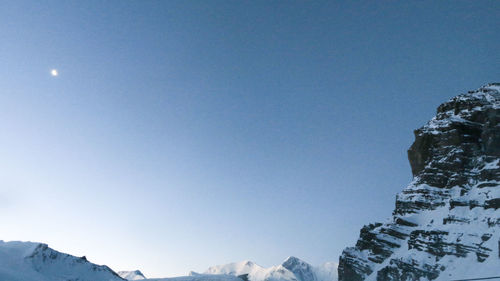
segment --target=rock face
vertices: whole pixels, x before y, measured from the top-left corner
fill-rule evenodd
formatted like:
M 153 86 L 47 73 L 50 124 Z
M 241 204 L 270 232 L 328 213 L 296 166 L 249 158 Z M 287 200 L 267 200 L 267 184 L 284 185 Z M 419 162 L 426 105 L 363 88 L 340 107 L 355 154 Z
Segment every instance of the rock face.
M 500 83 L 493 83 L 453 98 L 438 107 L 436 116 L 423 127 L 415 131 L 415 141 L 408 151 L 408 156 L 414 179 L 396 198 L 396 206 L 392 217 L 388 222 L 371 224 L 363 227 L 355 247 L 345 249 L 340 258 L 338 270 L 339 281 L 378 280 L 446 280 L 500 276 L 500 259 L 499 252 L 500 240 L 500 156 Z

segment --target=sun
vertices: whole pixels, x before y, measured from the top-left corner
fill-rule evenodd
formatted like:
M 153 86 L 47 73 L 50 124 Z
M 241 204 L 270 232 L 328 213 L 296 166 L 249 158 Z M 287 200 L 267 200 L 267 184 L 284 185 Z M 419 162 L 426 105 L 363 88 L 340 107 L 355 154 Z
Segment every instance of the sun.
M 58 76 L 58 70 L 56 69 L 52 69 L 50 72 L 52 77 L 53 76 L 55 76 L 53 77 Z

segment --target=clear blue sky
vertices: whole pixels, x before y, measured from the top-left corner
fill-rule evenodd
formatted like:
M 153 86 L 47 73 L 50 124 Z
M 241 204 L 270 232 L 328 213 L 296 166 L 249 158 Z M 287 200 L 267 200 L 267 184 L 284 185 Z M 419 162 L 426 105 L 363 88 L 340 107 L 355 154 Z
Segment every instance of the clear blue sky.
M 250 259 L 264 266 L 276 265 L 292 254 L 314 264 L 337 260 L 343 248 L 354 244 L 362 225 L 387 219 L 393 210 L 395 195 L 412 179 L 406 153 L 413 140 L 413 131 L 433 116 L 437 105 L 451 97 L 500 78 L 500 1 L 171 1 L 1 1 L 0 6 L 0 216 L 2 230 L 0 239 L 42 241 L 61 251 L 87 256 L 90 260 L 120 270 L 142 269 L 147 276 L 170 276 L 186 274 L 189 270 L 202 271 L 211 265 Z M 59 77 L 50 77 L 51 68 L 59 69 Z

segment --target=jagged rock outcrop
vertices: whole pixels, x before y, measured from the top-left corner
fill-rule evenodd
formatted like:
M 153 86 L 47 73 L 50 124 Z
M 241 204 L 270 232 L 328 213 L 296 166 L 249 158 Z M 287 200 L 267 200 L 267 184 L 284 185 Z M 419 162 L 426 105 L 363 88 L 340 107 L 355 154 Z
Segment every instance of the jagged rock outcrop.
M 465 278 L 499 276 L 500 272 L 499 240 L 500 228 L 500 83 L 493 83 L 453 98 L 438 107 L 437 115 L 423 127 L 415 131 L 415 141 L 408 151 L 408 156 L 414 179 L 397 197 L 393 217 L 388 222 L 371 224 L 361 228 L 359 239 L 354 247 L 345 249 L 340 258 L 338 270 L 339 281 L 378 280 L 449 280 Z

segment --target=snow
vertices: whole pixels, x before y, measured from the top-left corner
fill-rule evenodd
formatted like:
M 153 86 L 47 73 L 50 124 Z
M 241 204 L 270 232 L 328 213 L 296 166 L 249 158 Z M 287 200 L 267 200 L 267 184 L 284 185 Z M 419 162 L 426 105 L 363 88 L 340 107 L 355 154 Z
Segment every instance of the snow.
M 146 279 L 144 280 L 151 281 L 243 281 L 243 280 L 237 277 L 232 275 L 222 274 L 193 274 L 195 275 L 179 277 L 165 278 L 156 278 Z
M 80 258 L 58 252 L 49 248 L 46 244 L 19 241 L 7 242 L 0 240 L 0 280 L 17 281 L 65 281 L 69 280 L 90 281 L 114 281 L 123 280 L 114 272 L 106 266 L 100 266 L 90 263 L 84 258 Z
M 499 250 L 500 232 L 498 227 L 490 227 L 487 222 L 500 220 L 500 210 L 490 208 L 476 207 L 471 209 L 467 206 L 457 206 L 451 209 L 448 201 L 444 206 L 429 210 L 424 210 L 417 213 L 413 213 L 399 216 L 405 220 L 419 225 L 418 229 L 425 231 L 443 231 L 449 234 L 444 235 L 441 243 L 450 243 L 450 253 L 455 249 L 453 243 L 459 243 L 466 246 L 475 247 L 480 246 L 490 250 L 483 250 L 490 256 L 483 262 L 479 262 L 475 254 L 470 253 L 465 257 L 458 257 L 454 255 L 446 255 L 441 258 L 426 252 L 408 248 L 408 238 L 398 243 L 402 246 L 395 250 L 391 257 L 380 264 L 375 264 L 374 273 L 367 277 L 367 281 L 375 281 L 379 270 L 389 265 L 391 259 L 415 260 L 422 264 L 437 265 L 445 269 L 439 275 L 438 281 L 497 276 L 500 276 L 500 267 Z M 453 187 L 448 191 L 454 200 L 467 201 L 476 201 L 482 205 L 488 198 L 500 198 L 500 185 L 478 188 L 474 188 L 482 183 L 480 182 L 469 188 L 468 192 L 460 197 L 460 187 Z M 435 187 L 423 185 L 410 185 L 407 189 L 425 189 L 432 192 L 440 190 Z M 485 165 L 483 169 L 498 169 L 498 159 Z M 464 220 L 464 223 L 445 223 L 445 218 L 451 217 Z M 483 235 L 492 235 L 487 241 L 483 241 Z M 357 255 L 361 259 L 366 258 L 362 252 Z M 380 227 L 387 227 L 386 224 Z
M 328 262 L 317 267 L 314 267 L 299 259 L 294 257 L 289 257 L 280 265 L 274 266 L 267 268 L 258 265 L 250 261 L 245 261 L 237 263 L 232 263 L 224 265 L 220 265 L 211 267 L 204 274 L 227 274 L 237 276 L 247 274 L 250 281 L 271 281 L 278 280 L 285 281 L 333 281 L 337 280 L 337 263 L 332 262 Z M 308 276 L 306 280 L 304 280 L 304 276 Z M 312 276 L 312 280 L 308 277 Z
M 147 278 L 142 274 L 142 272 L 138 270 L 137 270 L 133 271 L 121 271 L 117 272 L 119 276 L 127 280 L 143 280 Z
M 500 210 L 495 203 L 500 197 L 500 182 L 497 178 L 500 167 L 500 160 L 497 155 L 483 155 L 479 152 L 468 162 L 473 163 L 474 167 L 446 176 L 452 178 L 460 176 L 468 177 L 467 181 L 459 186 L 436 187 L 425 183 L 430 183 L 417 176 L 413 180 L 397 197 L 398 202 L 409 203 L 407 212 L 405 207 L 394 215 L 392 221 L 381 225 L 371 231 L 379 241 L 387 241 L 400 246 L 388 247 L 392 253 L 380 263 L 372 262 L 367 259 L 374 254 L 369 250 L 357 250 L 349 247 L 346 252 L 360 261 L 361 264 L 369 264 L 372 273 L 363 280 L 375 281 L 380 270 L 390 268 L 397 270 L 403 269 L 396 264 L 405 263 L 415 268 L 416 272 L 420 269 L 426 272 L 431 272 L 439 276 L 436 280 L 458 280 L 463 279 L 496 277 L 500 276 L 500 227 Z M 429 134 L 436 135 L 451 132 L 463 124 L 469 127 L 480 128 L 486 124 L 471 122 L 479 119 L 478 110 L 497 115 L 500 108 L 500 83 L 487 85 L 477 90 L 453 98 L 439 107 L 437 115 L 418 131 L 418 135 Z M 455 161 L 455 155 L 462 153 L 469 154 L 460 147 L 441 147 L 447 152 L 442 155 L 438 154 L 426 164 L 427 173 L 425 177 L 434 176 L 442 177 L 446 175 L 439 168 Z M 391 238 L 382 231 L 392 227 L 399 219 L 412 223 L 412 226 L 405 225 L 395 231 L 409 235 Z
M 497 159 L 492 162 L 486 164 L 483 169 L 496 169 L 500 168 L 499 164 L 500 160 L 500 159 Z
M 500 230 L 495 224 L 500 223 L 500 210 L 485 206 L 488 200 L 500 198 L 500 182 L 491 179 L 487 181 L 471 182 L 465 186 L 457 186 L 447 189 L 430 186 L 426 184 L 418 184 L 420 178 L 416 177 L 397 198 L 415 202 L 437 203 L 432 208 L 395 216 L 418 226 L 418 230 L 426 232 L 437 231 L 445 233 L 439 241 L 446 254 L 438 256 L 417 248 L 410 248 L 408 241 L 412 239 L 422 239 L 415 242 L 417 246 L 428 247 L 425 236 L 409 237 L 402 239 L 383 233 L 377 233 L 377 239 L 399 246 L 395 248 L 390 258 L 385 259 L 382 263 L 373 265 L 373 273 L 364 280 L 375 281 L 379 270 L 389 265 L 393 258 L 410 263 L 416 260 L 416 266 L 433 265 L 440 269 L 438 281 L 473 278 L 486 278 L 500 275 Z M 66 281 L 70 280 L 91 281 L 145 280 L 156 281 L 241 281 L 247 277 L 249 281 L 336 281 L 338 263 L 328 262 L 316 267 L 295 257 L 288 257 L 282 264 L 266 268 L 249 261 L 214 266 L 209 268 L 202 274 L 191 272 L 188 276 L 168 278 L 146 278 L 139 270 L 114 272 L 106 266 L 96 265 L 87 261 L 85 257 L 77 257 L 58 252 L 41 243 L 13 241 L 7 242 L 0 240 L 0 281 Z M 465 123 L 469 125 L 479 125 L 466 119 L 473 113 L 487 108 L 500 109 L 500 84 L 489 84 L 475 91 L 454 98 L 448 102 L 475 100 L 479 104 L 486 100 L 488 104 L 462 110 L 458 113 L 453 110 L 441 112 L 422 128 L 422 132 L 438 135 L 455 123 Z M 476 163 L 481 163 L 469 171 L 472 175 L 500 169 L 500 159 L 486 161 L 483 157 L 478 157 Z M 484 261 L 480 261 L 473 252 L 460 257 L 455 256 L 457 244 L 485 252 L 487 257 Z M 395 226 L 389 221 L 378 228 L 391 228 L 401 233 L 410 234 L 411 227 Z M 452 206 L 452 199 L 456 202 L 475 202 L 469 206 Z M 359 259 L 366 260 L 369 252 L 364 250 L 356 253 Z M 460 147 L 450 150 L 450 156 L 462 151 Z M 442 163 L 450 162 L 448 157 L 435 160 Z
M 154 281 L 243 281 L 238 276 L 248 274 L 249 281 L 337 281 L 337 264 L 331 262 L 315 267 L 295 257 L 289 257 L 280 265 L 264 268 L 250 261 L 246 261 L 211 267 L 203 275 L 191 271 L 190 276 L 167 278 L 153 278 L 147 279 L 139 270 L 133 271 L 121 271 L 117 274 L 106 266 L 101 266 L 90 263 L 85 257 L 77 257 L 55 251 L 45 244 L 19 241 L 5 242 L 0 240 L 0 280 L 17 281 L 66 281 L 70 280 L 89 281 L 149 280 Z
M 449 100 L 448 103 L 451 103 L 457 100 L 462 102 L 474 100 L 480 103 L 485 100 L 489 105 L 479 106 L 475 106 L 474 108 L 461 110 L 459 115 L 455 114 L 454 110 L 450 110 L 440 113 L 429 121 L 426 126 L 423 127 L 423 131 L 436 135 L 441 133 L 441 129 L 448 127 L 452 123 L 473 123 L 463 118 L 463 117 L 469 116 L 476 111 L 482 111 L 488 108 L 499 109 L 500 107 L 500 84 L 488 84 L 475 91 L 465 94 L 460 95 Z
M 239 275 L 248 274 L 252 276 L 258 275 L 266 270 L 266 269 L 250 261 L 243 261 L 236 263 L 231 263 L 224 265 L 220 265 L 211 267 L 204 273 L 209 274 L 220 274 Z

